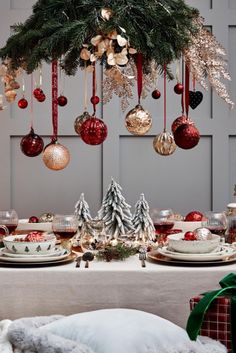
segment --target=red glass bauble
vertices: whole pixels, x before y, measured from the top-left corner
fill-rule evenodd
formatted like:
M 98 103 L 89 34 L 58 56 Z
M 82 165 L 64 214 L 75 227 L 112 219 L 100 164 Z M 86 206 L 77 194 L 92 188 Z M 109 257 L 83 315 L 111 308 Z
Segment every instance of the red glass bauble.
M 90 100 L 92 104 L 96 105 L 100 102 L 100 98 L 97 96 L 93 96 L 93 98 L 92 96 Z
M 20 144 L 21 150 L 23 153 L 24 154 L 29 157 L 35 157 L 39 155 L 43 150 L 44 146 L 44 144 L 43 140 L 39 135 L 35 134 L 33 128 L 32 128 L 29 134 L 23 137 Z
M 58 97 L 57 100 L 58 105 L 63 107 L 63 106 L 67 105 L 68 100 L 67 99 L 65 96 L 62 95 Z
M 40 95 L 35 98 L 40 102 L 44 102 L 46 98 L 46 95 L 43 93 L 40 94 Z
M 43 92 L 44 91 L 40 88 L 36 88 L 35 90 L 34 88 L 33 94 L 36 99 L 37 99 L 38 95 L 39 97 Z
M 181 94 L 184 92 L 184 87 L 181 83 L 177 83 L 174 88 L 175 93 L 180 95 Z
M 90 145 L 98 145 L 104 142 L 107 136 L 108 132 L 106 124 L 101 120 L 95 117 L 91 117 L 83 122 L 80 133 L 82 140 L 86 143 Z
M 185 217 L 185 220 L 186 222 L 191 221 L 191 222 L 202 221 L 204 219 L 204 215 L 201 212 L 197 211 L 193 211 L 189 212 Z
M 173 122 L 171 127 L 172 133 L 174 133 L 178 127 L 184 124 L 194 124 L 190 119 L 183 115 L 174 120 L 174 122 Z
M 155 99 L 159 99 L 161 96 L 161 92 L 157 89 L 153 91 L 152 94 L 152 98 Z
M 23 109 L 27 108 L 28 104 L 28 101 L 24 98 L 23 98 L 19 100 L 18 103 L 18 107 L 22 109 Z
M 39 223 L 39 218 L 35 216 L 31 216 L 29 219 L 29 223 Z
M 175 142 L 177 146 L 183 149 L 190 149 L 195 147 L 198 143 L 200 139 L 200 135 L 198 130 L 194 124 L 192 124 L 186 123 L 188 124 L 183 124 L 177 128 L 175 132 L 174 131 L 174 136 Z

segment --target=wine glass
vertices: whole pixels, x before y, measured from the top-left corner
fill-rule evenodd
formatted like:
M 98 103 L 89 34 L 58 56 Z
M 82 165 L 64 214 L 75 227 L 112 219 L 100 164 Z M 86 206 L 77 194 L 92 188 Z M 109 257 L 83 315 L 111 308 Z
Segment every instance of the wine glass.
M 207 228 L 214 234 L 216 234 L 220 236 L 221 238 L 221 242 L 225 242 L 225 234 L 227 229 L 228 223 L 227 218 L 224 212 L 220 213 L 221 212 L 208 212 L 205 214 L 205 218 L 206 218 L 202 223 L 203 226 Z
M 76 234 L 78 230 L 78 226 L 79 226 L 77 217 L 74 215 L 55 215 L 53 219 L 52 225 L 52 229 L 58 240 L 62 241 L 61 242 L 62 247 L 63 247 L 70 251 L 72 246 L 71 240 Z
M 157 242 L 161 245 L 162 245 L 166 242 L 167 232 L 174 227 L 174 218 L 173 211 L 170 209 L 164 209 L 162 210 L 156 209 L 152 211 L 151 216 L 155 229 L 157 238 Z
M 5 226 L 6 227 L 7 227 L 9 234 L 13 233 L 17 227 L 18 225 L 18 216 L 15 210 L 11 209 L 11 210 L 4 211 L 0 211 L 0 224 Z M 4 235 L 4 229 L 0 229 L 0 235 Z

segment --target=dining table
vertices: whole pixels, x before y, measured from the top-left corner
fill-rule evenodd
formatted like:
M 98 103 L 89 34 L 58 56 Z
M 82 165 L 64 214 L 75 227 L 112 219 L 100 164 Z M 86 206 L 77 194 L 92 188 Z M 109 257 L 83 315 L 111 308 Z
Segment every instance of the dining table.
M 182 265 L 174 266 L 167 263 L 161 263 L 151 260 L 146 260 L 146 267 L 142 267 L 138 254 L 123 261 L 114 261 L 108 262 L 95 260 L 90 263 L 88 268 L 84 268 L 86 263 L 82 261 L 80 267 L 76 267 L 76 262 L 52 266 L 0 266 L 0 320 L 7 319 L 13 320 L 17 318 L 58 314 L 67 315 L 107 308 L 127 308 L 141 310 L 158 315 L 184 328 L 190 311 L 189 304 L 190 298 L 204 292 L 219 288 L 219 282 L 222 278 L 230 273 L 236 273 L 236 264 L 232 263 L 215 266 L 210 265 L 198 266 Z

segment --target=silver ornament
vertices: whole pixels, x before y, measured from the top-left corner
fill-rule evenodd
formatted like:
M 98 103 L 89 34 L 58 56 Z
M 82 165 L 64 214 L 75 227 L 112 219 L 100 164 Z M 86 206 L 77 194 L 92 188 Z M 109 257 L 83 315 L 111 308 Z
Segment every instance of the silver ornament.
M 152 118 L 149 112 L 143 109 L 143 108 L 139 103 L 136 107 L 129 111 L 125 119 L 125 124 L 128 131 L 132 134 L 141 136 L 146 134 L 150 129 L 152 125 Z
M 202 227 L 201 228 L 197 228 L 194 232 L 195 237 L 196 235 L 196 240 L 211 240 L 213 237 L 211 231 L 209 229 Z
M 164 131 L 156 136 L 153 141 L 153 146 L 156 152 L 161 155 L 163 156 L 167 156 L 172 155 L 175 151 L 177 146 L 176 145 L 172 133 Z
M 83 114 L 77 117 L 74 123 L 74 129 L 76 133 L 80 136 L 81 128 L 82 125 L 84 121 L 91 117 L 89 113 L 86 110 Z
M 53 220 L 54 214 L 50 213 L 43 213 L 39 218 L 39 222 L 43 223 L 48 222 L 52 222 Z

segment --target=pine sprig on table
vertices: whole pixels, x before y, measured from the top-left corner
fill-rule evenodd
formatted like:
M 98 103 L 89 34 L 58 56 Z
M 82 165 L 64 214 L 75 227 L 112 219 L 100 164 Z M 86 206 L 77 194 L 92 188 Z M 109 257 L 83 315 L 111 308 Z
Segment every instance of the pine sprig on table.
M 99 34 L 106 34 L 114 30 L 122 34 L 121 28 L 125 29 L 131 46 L 144 55 L 144 72 L 148 69 L 151 61 L 155 60 L 161 68 L 166 64 L 180 57 L 183 50 L 190 45 L 191 37 L 197 30 L 193 20 L 198 16 L 198 10 L 186 5 L 183 0 L 108 0 L 104 1 L 96 0 L 38 0 L 33 8 L 33 13 L 25 23 L 14 26 L 15 33 L 9 38 L 5 47 L 0 50 L 0 57 L 11 59 L 12 68 L 24 67 L 29 73 L 36 69 L 42 61 L 49 62 L 53 59 L 58 59 L 64 56 L 63 66 L 67 74 L 74 74 L 79 66 L 84 66 L 79 56 L 84 43 L 90 43 L 91 38 Z M 102 8 L 111 8 L 113 16 L 106 22 L 101 15 Z
M 99 251 L 98 252 L 96 255 L 97 260 L 110 262 L 112 260 L 120 260 L 122 261 L 129 257 L 134 255 L 138 252 L 137 248 L 130 247 L 124 244 L 120 243 L 119 242 L 116 246 L 108 245 L 103 249 Z

